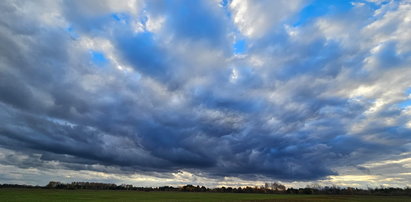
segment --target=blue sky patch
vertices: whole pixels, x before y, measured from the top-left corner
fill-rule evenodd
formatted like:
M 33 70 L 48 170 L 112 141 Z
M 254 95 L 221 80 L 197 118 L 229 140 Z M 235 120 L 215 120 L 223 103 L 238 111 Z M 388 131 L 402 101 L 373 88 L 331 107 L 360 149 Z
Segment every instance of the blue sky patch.
M 401 102 L 397 105 L 401 108 L 405 108 L 409 106 L 411 106 L 411 100 L 407 100 L 405 101 Z
M 90 51 L 91 57 L 91 62 L 96 65 L 99 66 L 103 66 L 107 64 L 108 64 L 109 61 L 104 54 L 104 53 L 97 51 L 92 50 Z
M 307 6 L 301 10 L 299 14 L 297 16 L 297 20 L 292 25 L 296 27 L 301 26 L 310 21 L 318 17 L 329 14 L 330 13 L 335 14 L 339 12 L 343 12 L 348 10 L 352 8 L 352 6 L 351 1 L 339 1 L 321 0 L 317 0 Z
M 124 13 L 112 13 L 111 15 L 112 19 L 113 19 L 118 22 L 121 22 L 127 24 L 130 22 L 130 16 L 128 14 Z
M 234 49 L 234 53 L 237 54 L 243 54 L 245 53 L 247 48 L 247 44 L 245 39 L 241 39 L 243 40 L 238 40 L 234 43 L 233 47 Z
M 399 103 L 398 104 L 399 107 L 401 108 L 405 108 L 409 106 L 411 106 L 411 99 L 410 99 L 403 101 Z M 408 96 L 411 94 L 411 88 L 409 88 L 403 93 Z
M 68 26 L 65 30 L 69 35 L 72 39 L 78 39 L 79 37 L 79 36 L 75 30 L 72 26 Z

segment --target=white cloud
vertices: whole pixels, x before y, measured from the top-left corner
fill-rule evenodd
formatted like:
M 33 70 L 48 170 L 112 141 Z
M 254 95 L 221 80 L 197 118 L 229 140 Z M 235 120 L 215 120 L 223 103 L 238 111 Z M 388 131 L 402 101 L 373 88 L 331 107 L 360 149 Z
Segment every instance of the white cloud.
M 260 37 L 278 26 L 282 21 L 295 14 L 303 5 L 303 1 L 298 0 L 292 1 L 281 0 L 277 1 L 266 1 L 268 0 L 261 1 L 239 0 L 233 0 L 230 5 L 230 8 L 233 13 L 233 19 L 235 23 L 238 27 L 241 32 L 246 36 L 251 37 Z

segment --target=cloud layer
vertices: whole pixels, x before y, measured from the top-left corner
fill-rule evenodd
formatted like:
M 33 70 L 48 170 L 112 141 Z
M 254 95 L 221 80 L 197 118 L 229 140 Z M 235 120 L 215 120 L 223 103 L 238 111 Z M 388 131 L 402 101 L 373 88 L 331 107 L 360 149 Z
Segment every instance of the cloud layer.
M 120 4 L 110 0 L 58 1 L 45 0 L 33 2 L 7 0 L 0 3 L 0 146 L 0 164 L 4 167 L 59 169 L 74 171 L 93 171 L 111 174 L 132 175 L 137 173 L 168 178 L 182 171 L 211 179 L 221 179 L 228 177 L 250 180 L 266 178 L 287 181 L 300 181 L 324 179 L 332 175 L 339 175 L 341 168 L 361 168 L 371 162 L 386 161 L 399 154 L 410 152 L 411 116 L 411 47 L 411 3 L 407 1 L 355 1 L 345 4 L 316 1 L 273 2 L 269 1 L 127 1 Z M 239 53 L 235 46 L 240 41 L 244 45 Z M 0 176 L 0 180 L 7 182 L 10 176 Z

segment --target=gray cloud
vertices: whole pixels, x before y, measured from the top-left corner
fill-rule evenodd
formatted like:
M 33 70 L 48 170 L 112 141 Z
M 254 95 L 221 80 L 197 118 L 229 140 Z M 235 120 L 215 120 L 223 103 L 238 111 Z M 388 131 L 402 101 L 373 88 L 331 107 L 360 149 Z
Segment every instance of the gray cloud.
M 113 7 L 112 2 L 73 2 L 53 3 L 54 15 L 39 15 L 49 8 L 45 6 L 31 7 L 24 2 L 4 1 L 1 5 L 0 42 L 5 45 L 0 47 L 0 146 L 16 153 L 0 159 L 0 164 L 28 168 L 83 170 L 130 174 L 137 172 L 166 176 L 182 170 L 213 178 L 232 176 L 248 179 L 273 178 L 287 181 L 320 179 L 337 174 L 336 168 L 349 165 L 364 170 L 361 164 L 407 151 L 410 112 L 408 108 L 397 107 L 397 103 L 407 99 L 404 91 L 411 86 L 409 80 L 409 51 L 400 43 L 409 43 L 410 39 L 400 35 L 411 27 L 406 25 L 386 26 L 397 21 L 384 19 L 405 15 L 409 5 L 393 2 L 378 9 L 389 9 L 382 15 L 369 20 L 377 11 L 354 6 L 342 14 L 321 16 L 302 26 L 273 26 L 263 30 L 259 38 L 243 36 L 249 46 L 246 53 L 240 56 L 231 52 L 234 39 L 240 35 L 232 18 L 228 10 L 210 2 L 166 5 L 160 2 L 134 3 L 134 10 L 127 7 Z M 107 67 L 95 64 L 89 53 L 96 49 L 109 61 Z M 379 30 L 389 26 L 395 37 L 388 38 Z M 121 12 L 127 17 L 126 23 L 112 17 Z M 150 22 L 161 28 L 151 30 Z M 352 17 L 340 19 L 340 15 Z M 73 38 L 73 31 L 79 36 Z M 292 11 L 297 12 L 298 5 Z

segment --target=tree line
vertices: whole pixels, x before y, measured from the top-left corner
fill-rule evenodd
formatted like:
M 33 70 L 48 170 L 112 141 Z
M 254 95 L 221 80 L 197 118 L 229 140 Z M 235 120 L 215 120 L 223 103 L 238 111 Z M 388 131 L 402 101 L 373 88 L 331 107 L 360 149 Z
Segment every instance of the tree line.
M 327 186 L 322 186 L 315 184 L 307 186 L 304 188 L 287 188 L 283 185 L 277 182 L 271 183 L 267 183 L 263 186 L 245 187 L 224 187 L 208 188 L 204 186 L 194 185 L 188 185 L 177 187 L 170 186 L 150 187 L 141 187 L 125 184 L 117 185 L 113 183 L 85 182 L 79 182 L 63 183 L 55 181 L 51 181 L 45 186 L 20 185 L 18 184 L 0 184 L 0 188 L 27 188 L 50 189 L 59 189 L 76 190 L 80 189 L 101 190 L 129 190 L 151 192 L 161 191 L 172 192 L 207 192 L 230 193 L 254 193 L 277 194 L 319 194 L 342 195 L 406 195 L 411 196 L 411 187 L 400 188 L 396 187 L 388 187 L 380 186 L 380 187 L 364 189 L 351 187 Z

